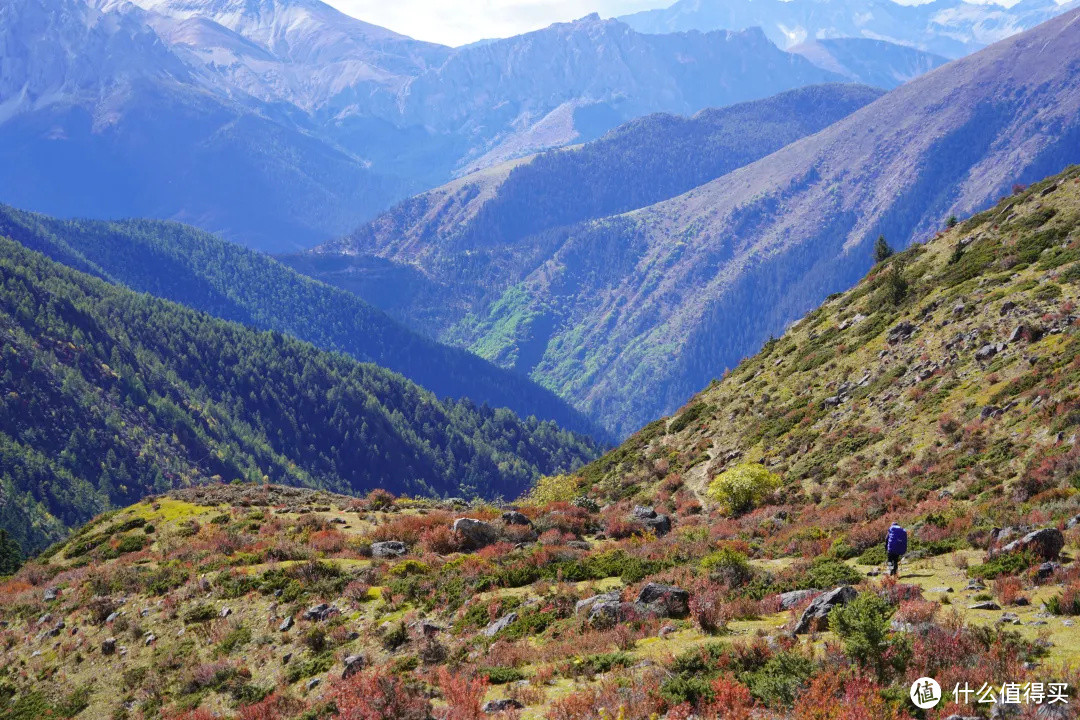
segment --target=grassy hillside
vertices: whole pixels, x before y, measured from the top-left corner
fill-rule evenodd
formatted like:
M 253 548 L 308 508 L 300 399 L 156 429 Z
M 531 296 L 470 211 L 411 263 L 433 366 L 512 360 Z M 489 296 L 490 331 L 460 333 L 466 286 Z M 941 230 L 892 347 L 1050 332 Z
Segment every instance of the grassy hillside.
M 145 220 L 107 222 L 84 220 L 66 221 L 0 206 L 0 236 L 7 236 L 62 263 L 104 279 L 258 329 L 279 331 L 312 343 L 325 350 L 343 352 L 363 362 L 372 362 L 402 374 L 442 398 L 467 398 L 474 403 L 509 408 L 523 417 L 534 415 L 543 420 L 553 420 L 565 428 L 603 438 L 604 432 L 558 397 L 524 377 L 496 367 L 466 351 L 445 346 L 408 329 L 354 295 L 308 279 L 267 256 L 182 224 Z
M 382 487 L 396 492 L 515 496 L 539 474 L 570 468 L 596 455 L 592 441 L 536 419 L 521 420 L 509 410 L 480 407 L 466 401 L 443 401 L 391 371 L 318 349 L 277 332 L 261 333 L 73 271 L 6 239 L 0 242 L 0 406 L 0 481 L 3 491 L 0 525 L 30 551 L 111 506 L 132 503 L 148 493 L 210 480 L 254 479 L 356 492 Z
M 160 496 L 102 517 L 0 585 L 0 699 L 11 716 L 213 718 L 480 718 L 482 702 L 505 700 L 517 705 L 503 717 L 555 720 L 679 718 L 917 719 L 980 715 L 988 706 L 949 698 L 929 714 L 917 711 L 907 697 L 912 680 L 930 675 L 949 693 L 956 683 L 1065 682 L 1073 705 L 1080 657 L 1080 604 L 1078 452 L 1080 340 L 1075 313 L 1080 277 L 1080 167 L 1018 193 L 930 241 L 882 261 L 854 289 L 832 298 L 671 416 L 652 423 L 614 451 L 576 473 L 543 478 L 514 515 L 504 507 L 396 500 L 380 492 L 362 500 L 271 486 L 219 485 Z M 895 519 L 908 527 L 911 542 L 898 579 L 881 577 L 885 528 Z M 824 592 L 847 586 L 843 601 L 797 635 L 798 623 Z M 1063 531 L 1063 549 L 1005 545 L 1034 529 Z M 385 541 L 401 541 L 401 555 L 387 555 Z M 453 527 L 464 516 L 488 526 Z

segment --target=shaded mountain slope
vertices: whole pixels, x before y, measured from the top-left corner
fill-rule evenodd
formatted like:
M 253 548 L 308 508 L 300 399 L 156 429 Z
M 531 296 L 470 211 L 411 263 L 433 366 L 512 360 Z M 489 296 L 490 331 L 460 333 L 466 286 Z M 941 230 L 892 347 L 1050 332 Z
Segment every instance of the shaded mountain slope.
M 401 374 L 442 398 L 469 399 L 476 404 L 508 408 L 523 417 L 534 415 L 543 420 L 553 420 L 565 428 L 602 438 L 604 432 L 552 393 L 524 377 L 499 368 L 466 351 L 445 346 L 408 329 L 354 295 L 305 278 L 268 257 L 190 227 L 167 222 L 134 220 L 111 223 L 96 221 L 64 221 L 0 206 L 0 236 L 7 236 L 62 263 L 114 282 L 223 318 L 267 330 L 275 330 L 312 343 L 325 350 L 343 352 L 362 362 L 371 362 Z
M 284 258 L 293 267 L 356 292 L 394 314 L 437 335 L 462 339 L 449 328 L 545 260 L 560 239 L 559 227 L 647 205 L 674 196 L 764 156 L 797 139 L 820 130 L 880 96 L 880 90 L 853 85 L 824 85 L 794 90 L 763 100 L 703 111 L 690 118 L 654 114 L 623 125 L 596 142 L 475 173 L 406 201 L 343 240 L 332 242 L 304 256 Z M 381 285 L 366 277 L 384 278 L 388 261 L 392 262 L 400 293 L 389 298 Z
M 363 493 L 379 486 L 396 492 L 498 495 L 518 495 L 537 475 L 571 467 L 595 454 L 591 441 L 535 419 L 521 420 L 509 410 L 481 408 L 469 402 L 443 401 L 393 372 L 315 347 L 276 332 L 262 333 L 107 283 L 58 264 L 5 238 L 0 243 L 0 351 L 4 355 L 0 382 L 0 482 L 3 496 L 0 523 L 27 551 L 34 550 L 111 505 L 129 503 L 149 493 L 216 479 L 270 479 L 297 485 Z

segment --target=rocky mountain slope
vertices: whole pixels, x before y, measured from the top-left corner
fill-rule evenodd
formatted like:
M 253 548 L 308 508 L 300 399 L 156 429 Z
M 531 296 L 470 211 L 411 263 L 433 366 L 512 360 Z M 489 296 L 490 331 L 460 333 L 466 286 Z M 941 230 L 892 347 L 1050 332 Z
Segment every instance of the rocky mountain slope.
M 1080 340 L 1075 309 L 1080 293 L 1080 167 L 1003 198 L 997 206 L 880 263 L 855 287 L 831 299 L 672 415 L 649 424 L 619 448 L 576 473 L 544 478 L 516 507 L 406 500 L 376 492 L 364 499 L 261 484 L 212 485 L 159 496 L 99 518 L 0 584 L 0 706 L 13 718 L 159 715 L 164 718 L 441 718 L 519 717 L 529 720 L 791 717 L 825 719 L 975 716 L 986 704 L 951 694 L 955 685 L 1043 682 L 1041 718 L 1071 718 L 1072 704 L 1051 703 L 1080 655 L 1079 489 L 1075 431 Z M 893 520 L 908 528 L 911 542 L 897 578 L 882 578 L 884 532 Z M 927 715 L 908 700 L 914 678 L 938 679 L 947 696 Z
M 936 0 L 924 3 L 898 3 L 891 0 L 791 0 L 679 0 L 667 8 L 644 11 L 619 18 L 641 32 L 661 33 L 690 30 L 737 29 L 760 26 L 773 42 L 784 49 L 818 39 L 859 38 L 886 41 L 917 48 L 951 58 L 958 58 L 1035 26 L 1075 6 L 1075 2 L 1058 3 L 1054 0 L 1022 0 L 1007 7 L 1003 4 L 966 2 L 962 0 Z
M 908 47 L 882 41 L 862 38 L 838 38 L 807 41 L 791 47 L 788 51 L 801 55 L 822 68 L 840 74 L 851 81 L 887 89 L 892 89 L 929 72 L 948 62 L 947 58 Z
M 108 283 L 64 267 L 5 238 L 0 246 L 0 331 L 3 371 L 0 375 L 1 526 L 29 552 L 110 506 L 126 504 L 155 491 L 216 480 L 273 479 L 295 485 L 358 492 L 379 488 L 413 493 L 515 496 L 539 474 L 568 469 L 596 455 L 592 441 L 533 418 L 521 420 L 509 410 L 480 407 L 467 401 L 443 401 L 397 374 L 337 353 L 329 353 L 278 332 L 263 333 Z
M 840 77 L 774 47 L 757 31 L 643 35 L 620 23 L 592 17 L 513 38 L 455 50 L 412 40 L 357 20 L 315 0 L 61 0 L 15 0 L 0 9 L 3 61 L 0 77 L 0 201 L 59 216 L 148 217 L 185 221 L 264 251 L 296 250 L 342 235 L 397 200 L 478 167 L 598 135 L 633 116 L 656 111 L 691 112 Z
M 503 370 L 468 352 L 440 344 L 405 327 L 355 296 L 300 276 L 269 257 L 184 225 L 154 221 L 62 221 L 0 205 L 0 234 L 70 267 L 219 317 L 261 329 L 282 332 L 333 352 L 344 352 L 359 361 L 373 363 L 400 374 L 442 398 L 467 399 L 477 405 L 509 408 L 522 417 L 533 416 L 558 423 L 561 427 L 604 439 L 604 432 L 555 395 L 522 376 Z
M 459 325 L 471 312 L 481 316 L 484 306 L 541 264 L 567 233 L 563 228 L 578 222 L 636 208 L 670 198 L 767 155 L 797 139 L 813 134 L 881 96 L 879 90 L 855 85 L 821 85 L 789 91 L 770 98 L 701 112 L 691 117 L 651 115 L 623 125 L 600 139 L 566 151 L 557 151 L 475 173 L 404 202 L 347 237 L 306 254 L 282 259 L 302 272 L 353 291 L 409 323 L 442 338 L 468 344 L 476 338 Z M 530 362 L 519 357 L 509 337 L 501 348 L 475 347 L 483 355 L 529 372 Z
M 882 234 L 901 247 L 942 227 L 948 217 L 981 209 L 1010 191 L 1014 184 L 1031 182 L 1080 159 L 1080 82 L 1080 11 L 1072 11 L 1028 32 L 938 69 L 891 92 L 821 132 L 675 198 L 635 211 L 585 223 L 555 239 L 540 266 L 505 292 L 473 326 L 479 330 L 473 345 L 492 357 L 518 355 L 517 347 L 530 348 L 525 368 L 533 378 L 623 433 L 678 405 L 685 396 L 743 358 L 831 293 L 849 287 L 869 267 L 874 240 Z

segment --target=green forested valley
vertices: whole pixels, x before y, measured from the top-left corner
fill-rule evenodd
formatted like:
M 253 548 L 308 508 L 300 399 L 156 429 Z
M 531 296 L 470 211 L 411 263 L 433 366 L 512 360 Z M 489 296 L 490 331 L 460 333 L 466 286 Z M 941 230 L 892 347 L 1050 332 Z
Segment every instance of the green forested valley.
M 443 401 L 399 375 L 341 354 L 326 352 L 275 331 L 261 332 L 109 283 L 58 264 L 8 239 L 0 240 L 0 525 L 28 552 L 37 549 L 110 506 L 131 503 L 147 494 L 203 481 L 256 480 L 356 492 L 382 487 L 395 492 L 499 496 L 517 496 L 538 475 L 573 468 L 597 454 L 593 441 L 534 418 L 523 420 L 507 409 L 492 409 L 466 401 Z
M 326 350 L 344 352 L 361 361 L 372 362 L 402 374 L 440 397 L 467 398 L 478 404 L 509 408 L 521 415 L 556 421 L 559 426 L 600 437 L 603 432 L 560 398 L 529 379 L 495 366 L 464 350 L 448 347 L 410 330 L 355 295 L 302 276 L 272 258 L 187 225 L 151 220 L 102 221 L 57 219 L 0 205 L 0 236 L 6 236 L 57 261 L 114 282 L 215 315 L 266 330 L 276 330 L 306 340 Z

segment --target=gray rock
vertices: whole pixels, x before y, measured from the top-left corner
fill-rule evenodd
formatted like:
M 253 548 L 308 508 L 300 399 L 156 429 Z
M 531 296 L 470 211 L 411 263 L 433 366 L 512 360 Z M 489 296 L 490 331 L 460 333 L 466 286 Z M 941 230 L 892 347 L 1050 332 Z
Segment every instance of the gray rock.
M 992 418 L 1000 417 L 1002 413 L 1002 409 L 999 407 L 991 405 L 987 405 L 982 408 L 980 412 L 980 419 L 985 420 Z
M 145 638 L 144 645 L 149 646 L 153 644 L 156 640 L 156 634 L 148 633 Z
M 657 514 L 654 508 L 650 506 L 635 506 L 633 510 L 633 516 L 638 519 L 643 520 L 657 517 Z
M 1000 606 L 994 601 L 980 601 L 969 606 L 969 609 L 976 610 L 982 610 L 993 611 L 1000 610 Z
M 316 687 L 321 683 L 321 678 L 310 678 L 305 685 L 306 690 L 310 691 Z
M 303 615 L 304 619 L 310 621 L 324 621 L 329 618 L 340 613 L 336 607 L 323 603 L 311 607 L 306 610 Z
M 895 344 L 911 336 L 917 329 L 912 323 L 906 321 L 902 321 L 888 331 L 887 342 L 890 344 Z
M 580 550 L 587 551 L 591 549 L 591 547 L 588 542 L 577 540 L 573 540 L 566 543 L 567 547 L 568 547 Z
M 518 511 L 507 511 L 502 514 L 502 519 L 505 524 L 512 525 L 531 526 L 531 522 L 527 516 Z
M 391 540 L 372 543 L 371 548 L 372 558 L 392 558 L 399 557 L 406 554 L 408 550 L 406 544 L 400 541 Z
M 847 604 L 855 599 L 858 593 L 852 586 L 843 585 L 816 597 L 804 611 L 793 629 L 793 635 L 803 634 L 813 631 L 821 631 L 827 629 L 829 614 L 837 607 Z
M 998 351 L 994 345 L 990 344 L 985 344 L 975 354 L 976 360 L 985 361 L 994 357 Z
M 594 604 L 602 602 L 619 602 L 620 598 L 620 591 L 610 591 L 608 592 L 592 596 L 578 601 L 575 605 L 575 613 L 580 614 L 591 609 Z
M 607 629 L 612 627 L 625 617 L 631 614 L 632 605 L 628 603 L 623 603 L 617 600 L 604 600 L 591 604 L 588 621 L 589 625 L 595 629 Z
M 344 658 L 344 668 L 342 674 L 343 679 L 348 678 L 360 671 L 364 667 L 365 661 L 364 657 L 358 654 L 356 655 L 350 655 Z
M 1039 565 L 1036 571 L 1036 575 L 1038 579 L 1045 580 L 1051 578 L 1057 570 L 1061 568 L 1060 563 L 1047 561 Z
M 55 587 L 50 587 L 45 590 L 43 596 L 43 601 L 48 602 L 55 601 L 59 596 L 59 589 Z
M 483 632 L 486 637 L 493 637 L 518 620 L 519 615 L 515 612 L 510 612 L 487 626 Z
M 1014 613 L 1008 612 L 1004 612 L 1001 616 L 998 621 L 999 623 L 1016 625 L 1020 625 L 1021 623 L 1019 616 Z
M 689 592 L 675 586 L 656 583 L 648 583 L 642 589 L 637 599 L 636 603 L 645 606 L 651 611 L 662 617 L 674 617 L 679 618 L 686 617 L 689 613 Z
M 114 622 L 119 616 L 119 612 L 115 611 L 108 615 L 105 621 L 106 624 L 110 624 Z
M 822 590 L 814 589 L 806 589 L 802 590 L 795 590 L 779 594 L 780 610 L 789 610 L 815 595 L 820 594 Z
M 457 518 L 453 524 L 453 530 L 461 535 L 472 548 L 480 548 L 495 542 L 498 538 L 498 532 L 496 528 L 486 522 L 470 518 Z
M 285 653 L 282 657 L 282 665 L 287 665 L 290 661 L 293 655 L 292 653 Z
M 1043 528 L 1031 532 L 1023 537 L 1004 546 L 1001 551 L 1006 553 L 1015 552 L 1030 551 L 1043 560 L 1049 561 L 1057 559 L 1065 543 L 1063 534 L 1055 528 Z
M 279 631 L 285 632 L 292 628 L 294 624 L 294 620 L 292 616 L 286 616 L 279 626 Z
M 513 699 L 507 698 L 490 700 L 484 704 L 481 709 L 486 714 L 495 714 L 507 711 L 513 709 L 520 709 L 524 706 L 519 702 Z
M 662 514 L 652 518 L 647 518 L 642 521 L 646 528 L 653 531 L 658 536 L 663 536 L 670 532 L 671 528 L 671 523 L 670 518 L 666 515 Z
M 228 617 L 233 613 L 230 607 L 225 607 L 220 611 L 219 615 L 222 619 Z
M 1069 519 L 1069 520 L 1066 524 L 1066 529 L 1072 529 L 1080 525 L 1080 515 L 1076 515 Z
M 1000 315 L 1004 316 L 1010 312 L 1016 307 L 1016 303 L 1012 301 L 1007 301 L 1002 304 L 1000 311 Z
M 104 640 L 101 645 L 101 650 L 102 654 L 107 656 L 115 653 L 117 641 L 115 637 L 109 637 Z

